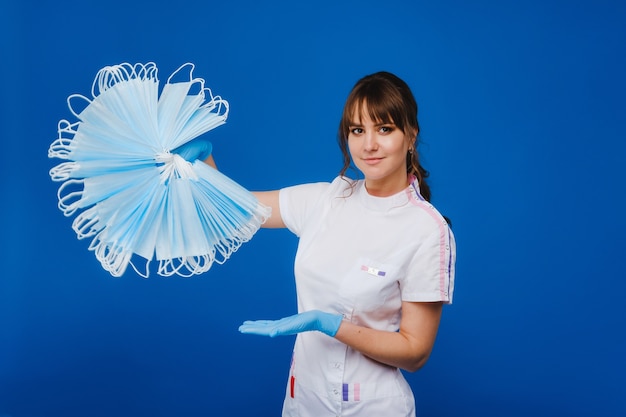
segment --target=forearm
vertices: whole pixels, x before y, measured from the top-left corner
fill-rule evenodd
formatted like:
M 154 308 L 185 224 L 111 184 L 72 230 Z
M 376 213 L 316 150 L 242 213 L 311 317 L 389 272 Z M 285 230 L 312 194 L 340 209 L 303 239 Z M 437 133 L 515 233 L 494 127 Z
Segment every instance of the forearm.
M 279 192 L 277 189 L 276 191 L 252 192 L 262 205 L 272 208 L 271 215 L 261 227 L 266 228 L 284 228 L 285 226 L 280 215 L 279 198 Z M 218 169 L 212 155 L 209 155 L 203 162 L 212 167 Z
M 261 204 L 267 207 L 271 207 L 271 217 L 260 227 L 267 228 L 284 228 L 286 227 L 282 219 L 280 211 L 279 196 L 279 190 L 274 191 L 254 192 L 252 193 L 258 200 Z
M 432 349 L 432 344 L 409 337 L 398 332 L 381 331 L 359 326 L 344 320 L 335 336 L 336 339 L 376 361 L 412 372 L 416 371 L 426 363 Z
M 213 155 L 209 155 L 203 162 L 212 167 L 215 169 L 217 169 L 217 167 L 213 157 Z
M 403 318 L 399 332 L 394 332 L 377 330 L 357 325 L 344 319 L 335 335 L 336 339 L 376 361 L 412 372 L 421 368 L 427 361 L 434 345 L 442 311 L 442 303 L 403 303 Z

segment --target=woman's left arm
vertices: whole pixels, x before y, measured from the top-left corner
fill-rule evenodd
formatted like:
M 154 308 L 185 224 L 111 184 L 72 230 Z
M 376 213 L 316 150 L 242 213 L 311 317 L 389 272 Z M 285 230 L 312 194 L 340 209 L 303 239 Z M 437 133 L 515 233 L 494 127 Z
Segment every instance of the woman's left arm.
M 382 363 L 397 367 L 412 372 L 416 371 L 424 365 L 430 356 L 436 337 L 442 312 L 442 302 L 402 302 L 402 317 L 399 332 L 380 331 L 356 325 L 346 320 L 342 321 L 334 338 L 371 358 Z

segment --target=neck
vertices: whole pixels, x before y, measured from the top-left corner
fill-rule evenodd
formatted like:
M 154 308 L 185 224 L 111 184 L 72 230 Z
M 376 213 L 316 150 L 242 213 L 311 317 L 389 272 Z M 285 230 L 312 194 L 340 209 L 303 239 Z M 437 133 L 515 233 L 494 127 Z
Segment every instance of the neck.
M 371 179 L 365 179 L 365 186 L 368 193 L 369 194 L 376 197 L 386 197 L 397 194 L 406 188 L 409 184 L 408 175 L 406 175 L 402 178 L 392 180 L 388 179 L 375 180 Z

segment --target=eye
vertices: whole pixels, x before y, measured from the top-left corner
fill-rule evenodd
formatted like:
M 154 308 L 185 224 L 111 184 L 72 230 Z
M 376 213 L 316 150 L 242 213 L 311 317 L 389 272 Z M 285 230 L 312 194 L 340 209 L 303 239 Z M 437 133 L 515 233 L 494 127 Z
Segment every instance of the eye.
M 395 127 L 390 125 L 384 125 L 379 128 L 379 132 L 382 134 L 388 134 L 394 131 Z
M 350 129 L 350 133 L 356 135 L 362 134 L 363 133 L 363 129 L 359 127 L 353 127 Z

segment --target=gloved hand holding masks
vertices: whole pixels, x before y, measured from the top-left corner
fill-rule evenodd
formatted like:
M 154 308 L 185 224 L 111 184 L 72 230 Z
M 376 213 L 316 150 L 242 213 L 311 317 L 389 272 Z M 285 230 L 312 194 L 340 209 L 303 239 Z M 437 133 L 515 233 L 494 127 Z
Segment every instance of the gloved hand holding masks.
M 204 161 L 211 155 L 212 149 L 212 143 L 206 139 L 199 137 L 188 142 L 171 151 L 173 153 L 178 154 L 187 161 L 192 163 L 196 160 Z

